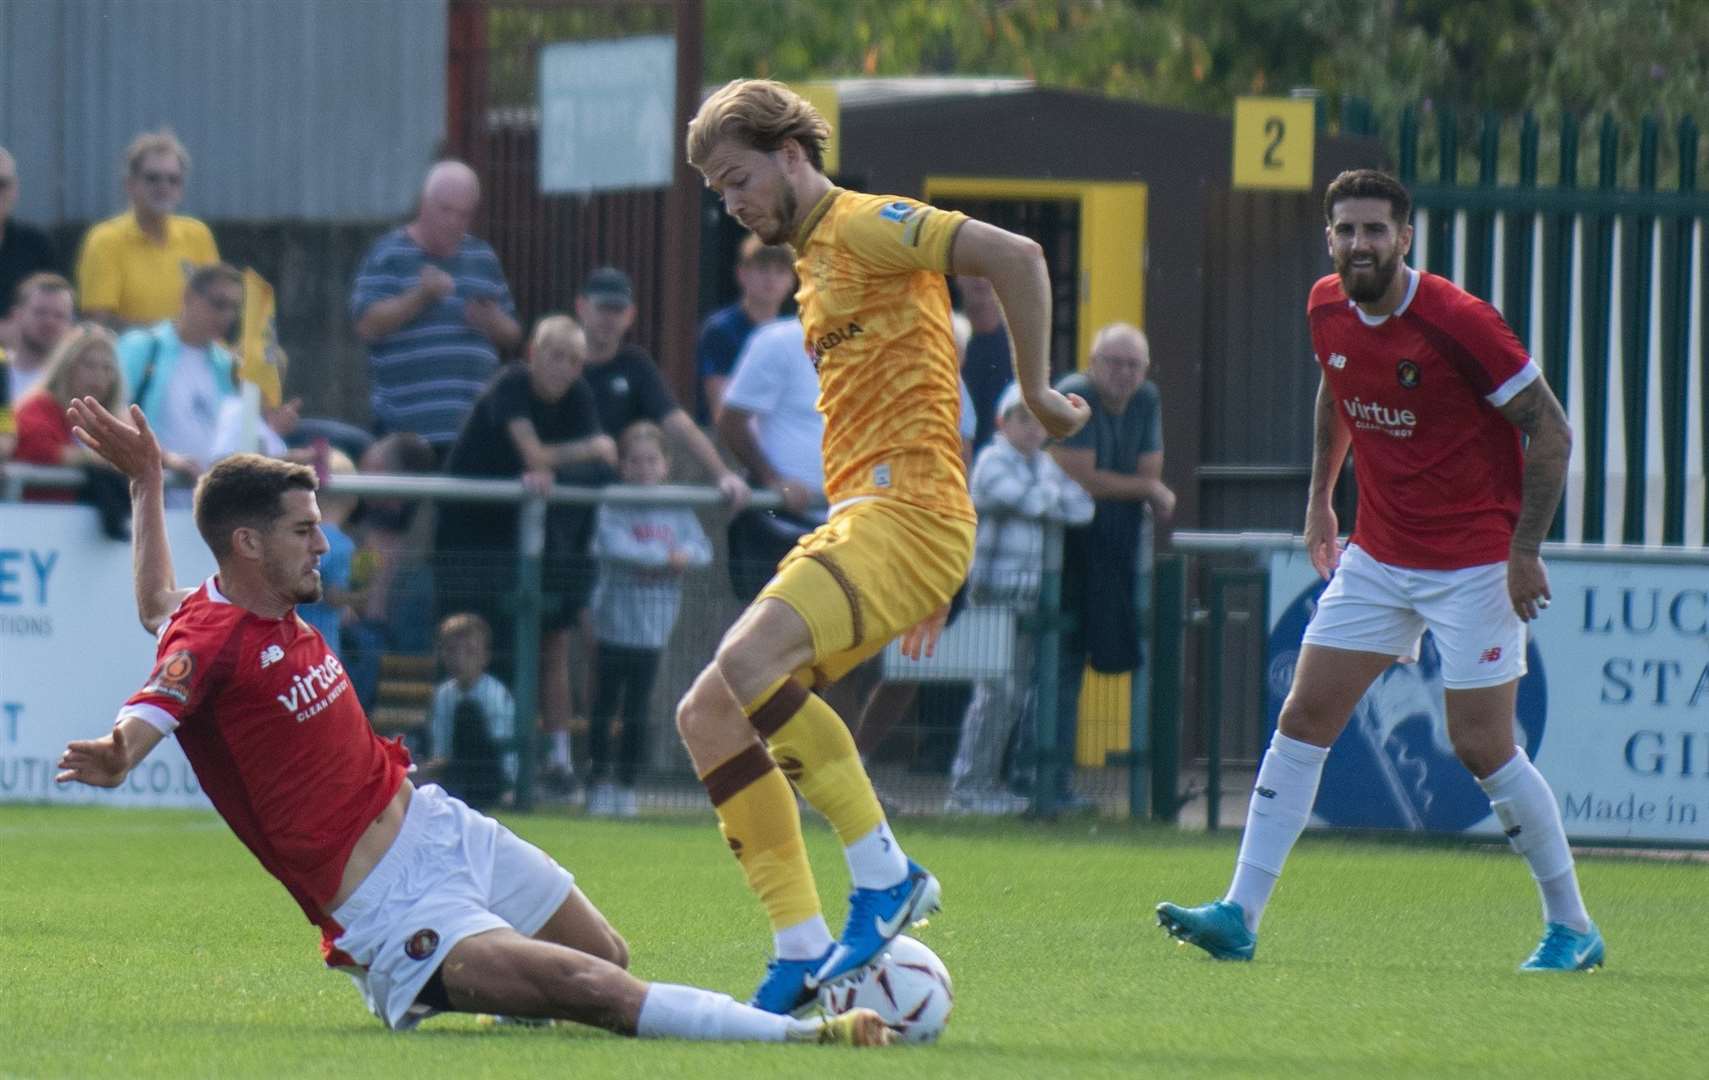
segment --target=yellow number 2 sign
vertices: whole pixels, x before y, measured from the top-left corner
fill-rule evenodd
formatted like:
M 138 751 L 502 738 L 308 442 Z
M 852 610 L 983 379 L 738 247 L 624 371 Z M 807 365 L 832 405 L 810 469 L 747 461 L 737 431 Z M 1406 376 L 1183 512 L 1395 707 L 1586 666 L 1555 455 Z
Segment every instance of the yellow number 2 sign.
M 1245 97 L 1236 99 L 1234 129 L 1233 188 L 1308 191 L 1312 189 L 1315 143 L 1315 104 L 1308 99 Z

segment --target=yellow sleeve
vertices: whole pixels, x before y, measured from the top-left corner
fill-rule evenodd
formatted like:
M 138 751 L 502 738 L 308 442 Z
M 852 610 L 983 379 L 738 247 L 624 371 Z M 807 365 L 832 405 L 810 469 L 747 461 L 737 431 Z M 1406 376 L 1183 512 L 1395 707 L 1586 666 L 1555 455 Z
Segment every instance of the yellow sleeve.
M 78 261 L 76 273 L 79 305 L 83 310 L 115 311 L 119 308 L 121 299 L 121 276 L 115 252 L 111 250 L 111 233 L 103 223 L 97 223 L 86 235 Z
M 220 261 L 219 253 L 213 236 L 208 226 L 198 219 L 190 219 L 191 226 L 188 237 L 189 258 L 196 266 L 209 265 Z
M 899 197 L 855 195 L 856 204 L 840 219 L 840 245 L 859 261 L 884 271 L 901 272 L 924 270 L 942 273 L 949 272 L 950 247 L 956 232 L 967 216 L 959 212 L 941 210 L 919 201 Z

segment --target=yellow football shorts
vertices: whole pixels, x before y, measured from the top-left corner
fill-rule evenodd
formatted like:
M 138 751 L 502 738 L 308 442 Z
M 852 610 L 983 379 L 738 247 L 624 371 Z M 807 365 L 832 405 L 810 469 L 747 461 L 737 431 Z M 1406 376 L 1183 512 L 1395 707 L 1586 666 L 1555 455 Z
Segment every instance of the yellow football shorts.
M 951 599 L 966 577 L 974 549 L 975 523 L 898 501 L 879 498 L 853 504 L 803 539 L 781 560 L 777 572 L 759 596 L 780 599 L 804 619 L 811 633 L 814 658 L 810 667 L 796 675 L 811 686 L 833 683 Z

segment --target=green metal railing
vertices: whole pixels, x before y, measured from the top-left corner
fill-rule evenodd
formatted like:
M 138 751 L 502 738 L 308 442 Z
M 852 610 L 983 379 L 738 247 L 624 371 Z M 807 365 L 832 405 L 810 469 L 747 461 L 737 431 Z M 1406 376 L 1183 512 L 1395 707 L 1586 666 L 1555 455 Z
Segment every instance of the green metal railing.
M 1398 119 L 1396 149 L 1399 177 L 1411 187 L 1415 203 L 1413 262 L 1492 302 L 1532 351 L 1568 411 L 1576 436 L 1568 489 L 1551 538 L 1569 541 L 1700 546 L 1706 538 L 1705 447 L 1709 445 L 1703 357 L 1707 345 L 1705 231 L 1709 221 L 1709 194 L 1698 191 L 1698 163 L 1703 151 L 1696 121 L 1688 116 L 1673 123 L 1671 141 L 1654 115 L 1640 120 L 1635 136 L 1607 115 L 1587 134 L 1582 118 L 1568 113 L 1546 125 L 1530 113 L 1516 118 L 1485 111 L 1466 124 L 1452 108 L 1405 109 Z M 1343 131 L 1372 134 L 1379 127 L 1367 104 L 1348 102 L 1342 105 Z M 1592 148 L 1596 158 L 1594 186 L 1580 184 Z M 1663 179 L 1663 151 L 1671 151 L 1671 175 Z M 1553 186 L 1543 186 L 1547 164 L 1553 164 Z

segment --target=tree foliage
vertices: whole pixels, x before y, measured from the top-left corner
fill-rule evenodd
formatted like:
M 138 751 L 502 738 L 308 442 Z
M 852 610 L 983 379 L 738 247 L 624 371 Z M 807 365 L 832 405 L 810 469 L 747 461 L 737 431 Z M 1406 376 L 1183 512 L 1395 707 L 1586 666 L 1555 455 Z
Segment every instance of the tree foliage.
M 1709 104 L 1709 3 L 1697 0 L 999 0 L 707 0 L 706 72 L 709 82 L 756 74 L 788 79 L 865 75 L 970 74 L 1024 76 L 1048 85 L 1081 88 L 1173 106 L 1224 112 L 1236 96 L 1312 85 L 1332 97 L 1355 96 L 1370 100 L 1382 113 L 1425 100 L 1469 110 L 1610 112 L 1627 119 L 1652 110 L 1675 118 Z

